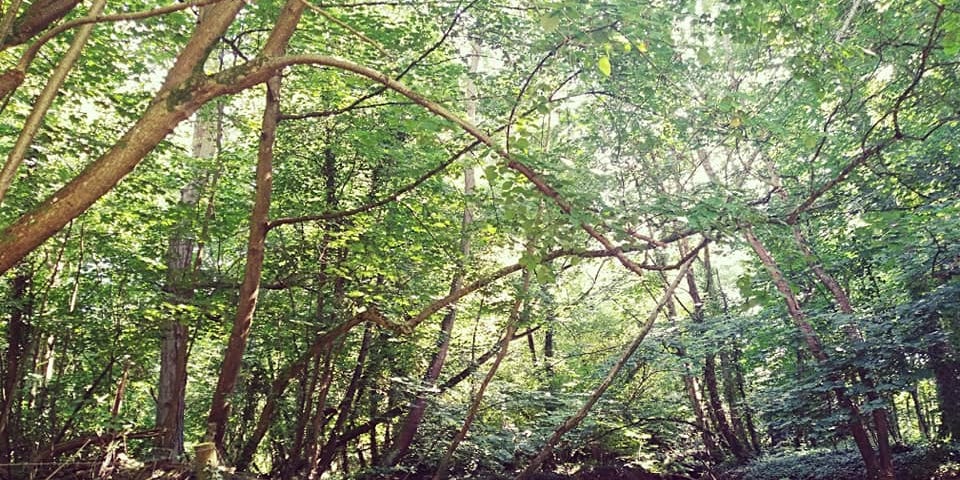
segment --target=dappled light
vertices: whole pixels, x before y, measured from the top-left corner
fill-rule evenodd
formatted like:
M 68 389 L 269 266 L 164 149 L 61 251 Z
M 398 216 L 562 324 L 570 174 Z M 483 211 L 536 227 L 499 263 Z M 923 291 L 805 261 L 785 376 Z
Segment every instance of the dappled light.
M 736 2 L 732 1 L 407 0 L 322 2 L 33 0 L 0 3 L 0 321 L 0 479 L 593 480 L 954 480 L 960 473 L 960 5 L 933 0 Z

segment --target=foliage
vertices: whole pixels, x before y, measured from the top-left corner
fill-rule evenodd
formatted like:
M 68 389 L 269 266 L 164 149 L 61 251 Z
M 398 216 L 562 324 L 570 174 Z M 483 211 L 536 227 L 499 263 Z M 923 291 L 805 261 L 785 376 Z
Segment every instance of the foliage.
M 864 478 L 864 473 L 857 451 L 840 449 L 842 450 L 814 450 L 786 451 L 760 458 L 730 473 L 732 478 L 743 480 L 778 480 L 783 479 L 824 480 L 842 478 L 855 480 Z M 960 452 L 955 445 L 927 445 L 906 449 L 894 455 L 898 466 L 898 479 L 916 479 L 920 478 L 939 479 L 955 478 L 957 471 L 957 459 Z
M 742 478 L 858 478 L 861 462 L 848 448 L 850 416 L 835 400 L 841 389 L 864 415 L 886 411 L 899 417 L 891 432 L 898 441 L 930 442 L 958 435 L 960 386 L 960 158 L 957 154 L 959 15 L 955 4 L 913 0 L 862 2 L 607 1 L 455 2 L 179 2 L 140 1 L 106 5 L 108 16 L 164 8 L 136 19 L 99 18 L 78 62 L 69 72 L 0 205 L 0 260 L 37 224 L 64 223 L 0 277 L 0 464 L 23 462 L 86 435 L 150 431 L 154 426 L 162 345 L 172 321 L 184 326 L 188 353 L 183 432 L 188 448 L 204 439 L 210 407 L 240 305 L 249 233 L 258 161 L 270 153 L 272 186 L 261 283 L 231 404 L 223 461 L 233 463 L 253 440 L 250 470 L 282 477 L 415 471 L 428 475 L 462 424 L 499 339 L 514 320 L 518 331 L 454 460 L 453 476 L 500 475 L 522 469 L 619 367 L 596 406 L 557 443 L 547 467 L 633 462 L 652 472 L 696 472 L 768 452 L 742 469 Z M 75 34 L 69 27 L 41 45 L 42 31 L 18 43 L 0 43 L 0 152 L 6 159 Z M 900 455 L 901 474 L 928 477 L 954 454 L 954 447 L 916 446 Z M 261 146 L 264 80 L 276 73 L 283 76 L 276 141 Z M 390 459 L 413 397 L 429 399 L 410 456 Z M 183 53 L 211 27 L 198 13 L 224 10 L 241 6 L 196 58 Z M 177 240 L 189 246 L 188 295 L 178 290 L 172 261 Z M 18 35 L 39 2 L 14 2 L 0 20 Z M 66 208 L 105 184 L 104 192 L 71 214 L 36 222 L 35 214 Z M 168 68 L 198 60 L 172 90 L 162 86 Z M 84 17 L 87 4 L 72 4 L 44 32 Z M 213 156 L 198 155 L 196 126 L 212 129 Z M 110 157 L 136 150 L 143 153 L 122 168 L 101 170 Z M 144 462 L 159 454 L 144 439 L 126 452 Z M 663 301 L 664 290 L 688 257 L 691 271 Z M 287 27 L 293 32 L 283 52 L 262 50 Z M 325 335 L 362 314 L 367 321 L 324 343 Z M 423 380 L 441 352 L 446 356 L 436 382 Z M 142 127 L 157 138 L 152 143 L 123 136 Z M 61 453 L 61 459 L 99 457 L 96 449 Z M 638 351 L 623 359 L 624 347 L 644 334 Z M 448 345 L 441 323 L 456 313 Z M 772 260 L 744 241 L 753 233 Z M 477 125 L 470 134 L 445 115 Z M 268 422 L 262 440 L 252 437 L 261 419 Z M 40 52 L 19 72 L 31 44 Z M 810 350 L 810 334 L 821 344 L 824 354 Z M 521 285 L 522 270 L 531 271 L 532 285 Z M 5 89 L 18 72 L 24 83 Z

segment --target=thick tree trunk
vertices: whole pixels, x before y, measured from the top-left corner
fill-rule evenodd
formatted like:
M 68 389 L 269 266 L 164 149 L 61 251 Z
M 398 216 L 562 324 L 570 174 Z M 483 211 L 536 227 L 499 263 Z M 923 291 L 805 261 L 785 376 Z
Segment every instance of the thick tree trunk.
M 187 378 L 187 355 L 189 336 L 186 320 L 175 308 L 162 327 L 160 370 L 158 386 L 155 426 L 162 432 L 156 441 L 156 454 L 159 458 L 176 459 L 183 455 L 185 401 Z M 181 189 L 179 208 L 181 217 L 170 238 L 167 254 L 167 272 L 165 289 L 170 304 L 175 305 L 189 304 L 194 298 L 194 254 L 198 255 L 193 230 L 193 216 L 199 201 L 202 186 L 197 182 L 192 182 Z M 209 119 L 199 114 L 195 124 L 193 143 L 193 156 L 197 158 L 213 158 L 217 153 L 217 141 L 220 125 L 219 118 Z
M 187 378 L 187 346 L 188 334 L 186 325 L 179 319 L 169 319 L 162 329 L 160 368 L 155 423 L 161 433 L 156 440 L 156 454 L 159 458 L 176 459 L 183 453 L 184 429 L 185 394 Z

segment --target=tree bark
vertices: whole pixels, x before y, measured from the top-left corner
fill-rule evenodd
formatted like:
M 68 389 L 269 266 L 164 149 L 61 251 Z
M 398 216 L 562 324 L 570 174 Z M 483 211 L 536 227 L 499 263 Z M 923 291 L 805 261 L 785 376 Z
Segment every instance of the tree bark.
M 31 251 L 92 205 L 97 200 L 109 191 L 141 162 L 144 157 L 182 121 L 215 96 L 225 94 L 231 89 L 226 86 L 204 83 L 194 86 L 188 82 L 207 57 L 213 44 L 219 39 L 244 4 L 243 0 L 225 0 L 205 8 L 203 17 L 168 73 L 164 84 L 140 119 L 101 157 L 89 165 L 77 176 L 32 211 L 23 215 L 0 233 L 0 273 L 5 272 Z M 182 97 L 183 92 L 174 92 L 180 88 L 192 90 L 195 95 Z
M 276 129 L 280 113 L 280 76 L 278 75 L 267 81 L 266 103 L 261 131 L 256 172 L 256 189 L 253 209 L 251 213 L 245 271 L 232 331 L 222 365 L 207 421 L 207 439 L 222 449 L 230 408 L 229 398 L 235 387 L 259 295 L 272 187 L 273 150 L 276 137 Z
M 184 453 L 184 419 L 187 376 L 187 354 L 189 339 L 187 320 L 177 309 L 173 309 L 162 328 L 160 364 L 155 422 L 155 427 L 162 432 L 156 439 L 156 456 L 174 461 Z M 178 208 L 181 217 L 170 237 L 167 255 L 167 272 L 165 289 L 168 302 L 173 306 L 189 304 L 193 299 L 195 287 L 194 258 L 197 249 L 193 231 L 193 216 L 199 201 L 202 186 L 196 180 L 181 188 Z M 199 114 L 194 127 L 193 156 L 197 158 L 213 158 L 217 153 L 217 137 L 219 133 L 219 118 L 212 122 Z
M 10 298 L 11 310 L 6 330 L 6 339 L 7 347 L 4 357 L 4 374 L 0 404 L 0 463 L 8 464 L 13 461 L 11 444 L 13 425 L 11 418 L 11 413 L 20 396 L 17 388 L 20 383 L 23 360 L 26 353 L 29 327 L 27 320 L 31 310 L 31 302 L 29 291 L 32 276 L 24 267 L 18 269 L 12 279 L 9 294 Z
M 787 305 L 788 312 L 798 329 L 804 342 L 815 360 L 820 363 L 824 363 L 830 360 L 821 343 L 819 336 L 807 320 L 798 303 L 789 285 L 772 256 L 748 226 L 743 231 L 745 238 L 760 259 Z M 849 397 L 843 384 L 843 380 L 832 374 L 829 380 L 837 384 L 833 391 L 839 404 L 849 415 L 848 426 L 864 462 L 868 478 L 875 479 L 888 479 L 881 471 L 881 466 L 869 438 L 869 434 L 863 424 L 859 408 Z
M 24 13 L 14 21 L 12 30 L 1 39 L 0 51 L 26 42 L 49 26 L 65 16 L 80 3 L 80 0 L 39 0 L 31 4 Z M 11 11 L 7 13 L 12 15 L 17 12 Z

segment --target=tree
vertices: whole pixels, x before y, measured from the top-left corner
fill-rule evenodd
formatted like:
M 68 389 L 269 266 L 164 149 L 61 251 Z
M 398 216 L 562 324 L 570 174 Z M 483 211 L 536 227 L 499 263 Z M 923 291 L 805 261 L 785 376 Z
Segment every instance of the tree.
M 439 476 L 458 475 L 469 457 L 491 475 L 639 453 L 650 469 L 668 468 L 670 458 L 717 459 L 724 445 L 738 462 L 756 462 L 753 451 L 803 447 L 859 448 L 871 477 L 894 474 L 886 433 L 921 438 L 904 420 L 909 393 L 930 431 L 955 438 L 956 240 L 957 13 L 936 2 L 747 4 L 724 2 L 534 2 L 521 8 L 485 1 L 380 4 L 206 0 L 166 5 L 147 0 L 128 5 L 51 1 L 12 4 L 0 12 L 3 174 L 0 243 L 2 334 L 0 446 L 7 461 L 36 464 L 65 454 L 110 466 L 112 447 L 143 457 L 155 444 L 176 454 L 208 435 L 222 462 L 243 471 L 315 478 L 333 471 L 385 475 L 386 464 Z M 208 117 L 216 109 L 219 142 L 216 161 L 194 152 L 183 120 Z M 520 274 L 530 283 L 525 306 L 510 292 Z M 506 355 L 509 341 L 524 339 L 531 355 Z M 151 444 L 107 445 L 125 435 Z M 646 318 L 633 318 L 651 296 Z M 494 363 L 484 379 L 472 375 Z

